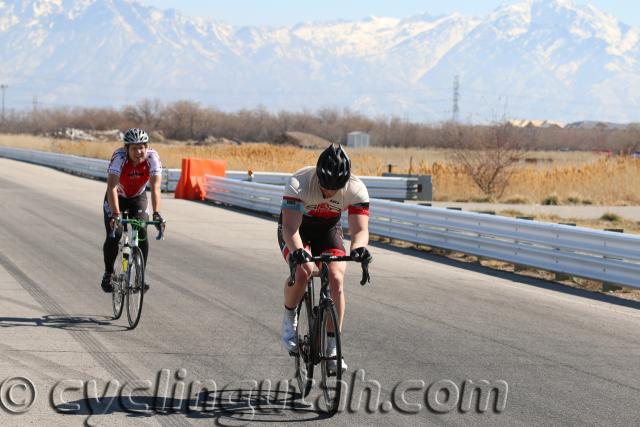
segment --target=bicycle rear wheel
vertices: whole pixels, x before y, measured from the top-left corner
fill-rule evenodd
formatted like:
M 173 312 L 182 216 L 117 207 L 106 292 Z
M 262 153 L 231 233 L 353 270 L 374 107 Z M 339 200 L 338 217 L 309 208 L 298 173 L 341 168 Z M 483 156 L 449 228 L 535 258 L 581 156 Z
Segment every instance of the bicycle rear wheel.
M 127 315 L 130 328 L 133 329 L 137 326 L 141 316 L 144 293 L 144 261 L 141 249 L 137 247 L 133 247 L 129 259 L 129 267 L 127 277 L 126 289 L 127 303 Z
M 309 393 L 313 384 L 313 373 L 314 367 L 311 356 L 312 315 L 311 307 L 312 303 L 309 295 L 309 291 L 307 291 L 298 306 L 297 311 L 297 315 L 298 319 L 296 332 L 298 345 L 298 353 L 294 356 L 295 360 L 296 377 L 301 395 L 305 398 Z
M 112 293 L 112 297 L 113 319 L 116 320 L 121 317 L 124 306 L 124 292 L 123 285 L 124 279 L 122 257 L 122 251 L 120 250 L 114 266 L 114 271 L 111 282 L 113 290 Z
M 343 386 L 342 381 L 342 358 L 340 334 L 337 319 L 337 314 L 334 304 L 330 301 L 326 301 L 321 308 L 319 318 L 320 322 L 320 347 L 318 350 L 320 353 L 321 377 L 321 386 L 326 406 L 326 412 L 332 415 L 336 413 L 339 407 L 342 390 Z M 330 330 L 335 337 L 336 355 L 329 355 L 328 348 Z M 335 371 L 331 365 L 333 361 L 335 361 Z

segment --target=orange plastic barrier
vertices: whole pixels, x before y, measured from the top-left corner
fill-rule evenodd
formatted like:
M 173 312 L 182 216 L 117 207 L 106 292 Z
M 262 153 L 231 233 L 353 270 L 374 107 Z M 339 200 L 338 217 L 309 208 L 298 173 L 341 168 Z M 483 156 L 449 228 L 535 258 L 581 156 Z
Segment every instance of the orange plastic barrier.
M 192 158 L 182 158 L 182 164 L 181 175 L 175 191 L 175 198 L 179 198 L 193 200 L 204 200 L 206 195 L 206 175 L 225 176 L 226 172 L 226 161 L 222 160 L 215 160 Z

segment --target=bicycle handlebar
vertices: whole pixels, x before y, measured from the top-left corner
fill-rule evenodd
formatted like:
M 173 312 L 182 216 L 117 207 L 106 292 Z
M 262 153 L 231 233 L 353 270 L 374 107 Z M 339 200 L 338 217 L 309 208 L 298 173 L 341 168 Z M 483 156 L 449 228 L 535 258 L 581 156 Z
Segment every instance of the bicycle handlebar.
M 164 232 L 166 224 L 165 222 L 155 221 L 147 221 L 134 218 L 132 219 L 121 219 L 118 224 L 131 224 L 135 227 L 136 226 L 140 228 L 145 227 L 149 225 L 161 225 L 158 231 L 158 235 L 156 236 L 156 240 L 164 240 Z M 116 227 L 113 227 L 110 234 L 110 238 L 115 238 Z
M 350 256 L 345 256 L 327 255 L 323 255 L 313 256 L 309 262 L 318 262 L 327 263 L 345 261 L 349 261 L 358 262 L 361 264 L 362 272 L 362 278 L 360 283 L 363 287 L 366 283 L 370 283 L 370 276 L 368 270 L 369 262 L 361 262 L 354 259 Z M 288 284 L 288 286 L 292 286 L 295 282 L 295 275 L 297 264 L 293 263 L 290 263 L 290 274 Z

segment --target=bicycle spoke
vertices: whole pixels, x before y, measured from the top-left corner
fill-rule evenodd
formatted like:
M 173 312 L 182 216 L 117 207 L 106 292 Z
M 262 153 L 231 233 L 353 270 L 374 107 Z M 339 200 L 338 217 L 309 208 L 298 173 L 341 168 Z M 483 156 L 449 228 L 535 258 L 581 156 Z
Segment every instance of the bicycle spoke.
M 144 294 L 143 290 L 144 276 L 144 263 L 141 250 L 137 247 L 134 247 L 131 253 L 129 271 L 127 277 L 127 314 L 130 327 L 132 329 L 136 327 L 140 319 Z
M 320 386 L 322 390 L 326 407 L 326 411 L 330 414 L 335 414 L 339 408 L 342 389 L 342 356 L 340 336 L 337 320 L 337 316 L 334 304 L 329 301 L 322 306 L 320 316 L 320 348 L 321 382 Z
M 305 296 L 299 305 L 297 310 L 298 320 L 297 327 L 298 353 L 294 356 L 295 360 L 296 376 L 300 392 L 303 397 L 307 396 L 311 389 L 313 381 L 313 363 L 311 359 L 311 314 L 308 309 L 310 303 L 305 293 Z
M 124 306 L 124 298 L 122 286 L 122 279 L 123 275 L 122 268 L 122 252 L 120 251 L 117 259 L 115 263 L 115 267 L 111 282 L 113 290 L 112 293 L 112 300 L 113 316 L 114 320 L 119 319 L 122 314 Z

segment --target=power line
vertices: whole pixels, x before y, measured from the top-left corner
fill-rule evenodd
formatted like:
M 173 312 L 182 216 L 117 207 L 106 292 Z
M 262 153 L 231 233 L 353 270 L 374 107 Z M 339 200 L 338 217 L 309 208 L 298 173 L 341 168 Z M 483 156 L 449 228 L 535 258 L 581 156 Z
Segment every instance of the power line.
M 0 84 L 0 88 L 2 92 L 2 109 L 1 116 L 2 123 L 4 123 L 5 119 L 5 91 L 8 87 L 8 85 L 6 84 Z
M 453 122 L 457 122 L 458 121 L 459 111 L 459 90 L 460 86 L 459 81 L 459 75 L 455 75 L 454 77 L 453 94 L 453 114 L 452 118 Z

